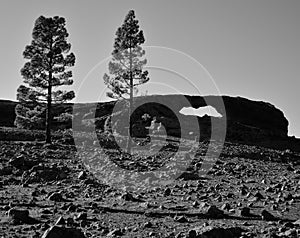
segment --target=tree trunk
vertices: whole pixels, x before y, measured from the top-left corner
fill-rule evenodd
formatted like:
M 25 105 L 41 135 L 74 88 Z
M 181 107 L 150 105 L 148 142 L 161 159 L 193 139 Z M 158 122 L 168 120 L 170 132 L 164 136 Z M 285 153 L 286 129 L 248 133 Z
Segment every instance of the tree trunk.
M 49 73 L 48 84 L 47 105 L 46 120 L 46 143 L 47 143 L 51 144 L 52 140 L 51 139 L 51 129 L 52 111 L 52 76 L 52 72 L 50 69 Z M 52 58 L 50 58 L 50 66 L 52 63 Z
M 131 153 L 132 141 L 131 137 L 132 129 L 131 115 L 133 106 L 133 83 L 132 66 L 132 57 L 131 46 L 130 49 L 130 56 L 129 54 L 130 60 L 130 91 L 129 106 L 128 117 L 129 123 L 128 132 L 127 149 L 127 153 Z
M 132 124 L 131 117 L 133 105 L 133 87 L 130 87 L 130 94 L 129 105 L 129 109 L 128 113 L 129 113 L 128 117 L 129 123 L 128 132 L 127 149 L 127 153 L 131 153 L 132 143 L 131 135 L 132 131 Z M 131 86 L 132 84 L 132 73 L 131 75 L 130 84 Z
M 46 143 L 47 143 L 51 144 L 51 125 L 52 109 L 52 96 L 51 98 L 52 91 L 52 87 L 50 84 L 48 87 L 47 105 L 46 122 Z

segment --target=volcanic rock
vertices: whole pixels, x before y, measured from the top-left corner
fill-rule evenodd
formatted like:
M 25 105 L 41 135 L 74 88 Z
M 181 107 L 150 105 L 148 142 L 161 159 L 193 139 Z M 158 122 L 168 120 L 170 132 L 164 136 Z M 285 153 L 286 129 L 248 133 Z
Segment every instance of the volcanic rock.
M 117 229 L 117 228 L 113 230 L 107 234 L 107 237 L 109 237 L 122 236 L 123 234 L 122 230 L 121 229 Z
M 220 218 L 224 217 L 224 212 L 216 207 L 217 206 L 211 205 L 213 206 L 209 206 L 207 209 L 206 214 L 207 215 L 212 218 Z
M 66 223 L 64 218 L 63 218 L 61 215 L 55 223 L 55 225 L 65 225 L 65 223 Z
M 238 238 L 244 230 L 241 228 L 240 227 L 224 228 L 215 227 L 207 226 L 200 231 L 197 237 L 213 238 Z
M 174 219 L 174 221 L 182 223 L 188 222 L 188 219 L 184 216 L 175 216 Z
M 26 220 L 29 216 L 29 211 L 27 210 L 21 210 L 13 209 L 13 208 L 8 211 L 8 216 L 14 219 L 22 220 Z
M 269 212 L 267 210 L 263 210 L 261 213 L 261 215 L 262 219 L 268 221 L 272 221 L 277 220 L 275 216 L 274 216 Z
M 239 214 L 242 216 L 248 217 L 251 216 L 250 212 L 250 208 L 248 207 L 244 207 L 239 210 Z
M 75 228 L 69 228 L 57 226 L 51 226 L 50 228 L 46 230 L 42 237 L 43 238 L 85 238 L 85 236 L 82 231 Z
M 54 192 L 50 194 L 48 198 L 49 200 L 57 202 L 65 201 L 65 200 L 62 195 L 62 194 L 58 192 Z
M 171 193 L 171 189 L 170 188 L 166 188 L 164 192 L 164 196 L 169 196 Z
M 29 211 L 27 210 L 20 210 L 13 208 L 8 211 L 8 216 L 14 220 L 15 222 L 19 222 L 27 224 L 34 224 L 39 222 L 35 219 L 29 216 Z
M 79 213 L 76 218 L 76 220 L 86 220 L 87 218 L 87 213 L 83 212 L 81 213 Z
M 189 230 L 187 235 L 186 238 L 197 238 L 197 231 L 194 229 L 190 229 L 192 230 Z
M 78 179 L 84 180 L 87 176 L 86 172 L 85 171 L 81 171 L 78 176 Z
M 199 180 L 200 178 L 201 177 L 197 174 L 193 172 L 185 172 L 181 174 L 178 178 L 178 179 L 189 180 Z

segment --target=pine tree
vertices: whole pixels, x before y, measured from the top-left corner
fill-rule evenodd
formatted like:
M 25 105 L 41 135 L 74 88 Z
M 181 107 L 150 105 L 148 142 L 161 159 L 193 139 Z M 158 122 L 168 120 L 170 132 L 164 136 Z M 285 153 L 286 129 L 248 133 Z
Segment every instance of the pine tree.
M 149 81 L 148 72 L 149 71 L 143 70 L 143 66 L 148 62 L 143 57 L 145 53 L 141 46 L 145 41 L 143 31 L 139 29 L 138 20 L 135 19 L 135 14 L 133 10 L 130 10 L 121 26 L 117 29 L 116 36 L 114 43 L 114 49 L 112 53 L 112 60 L 110 61 L 108 66 L 109 70 L 109 74 L 104 74 L 103 78 L 106 85 L 111 91 L 107 93 L 107 96 L 116 99 L 128 99 L 129 103 L 128 117 L 129 117 L 128 137 L 127 146 L 127 152 L 131 153 L 131 141 L 132 123 L 130 118 L 133 108 L 133 98 L 138 86 Z
M 51 143 L 51 123 L 53 119 L 53 105 L 58 105 L 74 98 L 76 94 L 72 91 L 56 89 L 60 86 L 73 85 L 72 72 L 68 69 L 75 65 L 75 55 L 69 52 L 72 45 L 67 42 L 68 33 L 65 25 L 67 21 L 62 17 L 57 16 L 47 18 L 41 15 L 35 22 L 32 34 L 32 39 L 31 44 L 26 46 L 23 55 L 27 61 L 21 70 L 21 74 L 26 85 L 20 85 L 17 91 L 17 100 L 20 102 L 16 108 L 16 115 L 15 126 L 23 128 L 46 128 L 46 143 Z M 59 121 L 69 116 L 64 113 L 61 117 L 55 118 Z

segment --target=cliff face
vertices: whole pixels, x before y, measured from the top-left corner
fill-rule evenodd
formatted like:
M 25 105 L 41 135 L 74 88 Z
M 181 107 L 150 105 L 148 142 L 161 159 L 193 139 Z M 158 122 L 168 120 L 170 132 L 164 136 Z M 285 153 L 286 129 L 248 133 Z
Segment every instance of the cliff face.
M 150 120 L 146 121 L 141 119 L 145 113 L 149 114 L 151 118 L 155 117 L 157 122 L 162 124 L 170 135 L 175 136 L 186 136 L 190 133 L 195 130 L 195 125 L 192 123 L 194 116 L 188 116 L 180 114 L 179 111 L 184 107 L 190 107 L 197 108 L 207 106 L 213 106 L 222 116 L 222 118 L 211 117 L 209 116 L 197 117 L 200 129 L 200 136 L 201 140 L 210 139 L 213 124 L 215 131 L 222 133 L 222 127 L 226 126 L 226 140 L 235 141 L 245 141 L 252 142 L 269 140 L 288 137 L 288 122 L 283 113 L 272 105 L 264 102 L 254 101 L 239 97 L 219 96 L 208 96 L 204 97 L 198 96 L 168 95 L 153 95 L 151 96 L 135 98 L 135 102 L 138 106 L 132 117 L 134 124 L 133 134 L 138 136 L 143 135 L 149 131 L 140 129 L 150 125 Z M 114 103 L 106 103 L 102 104 L 98 104 L 96 113 L 89 116 L 96 115 L 98 128 L 103 128 L 108 115 L 112 113 L 119 114 L 119 128 L 122 128 L 121 133 L 126 133 L 126 123 L 122 124 L 121 120 L 128 117 L 125 110 L 125 106 L 114 107 Z M 87 116 L 86 119 L 92 119 L 92 117 Z M 182 128 L 186 129 L 183 132 Z
M 137 136 L 143 136 L 148 133 L 144 126 L 150 126 L 151 121 L 155 116 L 158 123 L 162 124 L 170 135 L 175 136 L 186 136 L 195 130 L 195 125 L 191 121 L 197 120 L 200 128 L 200 139 L 209 139 L 211 135 L 212 122 L 216 131 L 220 130 L 226 125 L 226 140 L 233 141 L 247 141 L 249 142 L 262 141 L 288 137 L 288 121 L 284 116 L 283 112 L 266 102 L 254 101 L 239 97 L 219 96 L 207 96 L 203 97 L 199 96 L 177 95 L 153 95 L 145 97 L 139 97 L 135 99 L 135 103 L 139 106 L 132 115 L 132 119 L 134 123 L 134 129 L 132 133 Z M 70 104 L 65 104 L 65 110 L 69 110 L 74 106 L 74 113 L 76 120 L 82 123 L 82 127 L 89 127 L 93 130 L 95 123 L 97 128 L 103 129 L 105 124 L 111 114 L 115 115 L 118 114 L 120 119 L 117 122 L 122 129 L 121 133 L 126 133 L 126 124 L 122 119 L 127 118 L 126 114 L 125 105 L 121 103 L 117 108 L 114 101 L 104 103 L 94 103 L 78 104 L 74 105 Z M 182 115 L 178 112 L 184 107 L 200 108 L 198 107 L 212 106 L 224 117 L 218 118 L 208 116 L 198 117 Z M 0 101 L 1 114 L 0 115 L 0 126 L 13 126 L 15 116 L 14 112 L 15 102 L 4 101 Z M 150 115 L 150 120 L 143 120 L 142 117 L 146 113 Z M 65 125 L 65 127 L 70 127 L 70 125 Z M 97 108 L 95 113 L 94 108 Z

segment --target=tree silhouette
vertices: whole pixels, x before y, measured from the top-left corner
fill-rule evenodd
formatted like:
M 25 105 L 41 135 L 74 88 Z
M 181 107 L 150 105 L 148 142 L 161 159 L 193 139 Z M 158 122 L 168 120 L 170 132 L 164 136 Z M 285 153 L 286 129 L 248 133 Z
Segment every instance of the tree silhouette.
M 53 118 L 52 108 L 53 104 L 58 105 L 74 98 L 76 94 L 72 91 L 61 90 L 56 88 L 60 86 L 73 85 L 72 72 L 68 69 L 75 65 L 75 55 L 69 52 L 72 45 L 67 42 L 68 33 L 65 26 L 66 22 L 64 18 L 57 16 L 47 18 L 41 15 L 35 22 L 32 34 L 32 39 L 31 44 L 26 46 L 23 55 L 27 61 L 21 70 L 21 74 L 26 85 L 20 85 L 17 91 L 17 100 L 20 102 L 16 108 L 16 115 L 15 126 L 23 128 L 46 128 L 46 143 L 51 143 L 51 122 L 55 119 L 59 121 L 64 120 L 71 116 L 64 113 L 57 118 Z
M 141 46 L 145 41 L 143 31 L 139 29 L 138 19 L 136 21 L 134 10 L 130 10 L 121 26 L 117 29 L 116 36 L 114 43 L 114 49 L 112 53 L 112 60 L 110 61 L 108 66 L 109 70 L 109 75 L 105 73 L 103 77 L 104 82 L 110 90 L 106 95 L 114 99 L 129 99 L 129 106 L 128 113 L 129 121 L 127 147 L 127 152 L 131 153 L 131 140 L 132 124 L 130 117 L 133 109 L 134 97 L 134 91 L 136 91 L 138 86 L 149 81 L 148 72 L 149 71 L 143 70 L 143 66 L 148 62 L 143 57 L 145 53 Z

